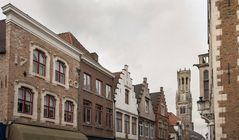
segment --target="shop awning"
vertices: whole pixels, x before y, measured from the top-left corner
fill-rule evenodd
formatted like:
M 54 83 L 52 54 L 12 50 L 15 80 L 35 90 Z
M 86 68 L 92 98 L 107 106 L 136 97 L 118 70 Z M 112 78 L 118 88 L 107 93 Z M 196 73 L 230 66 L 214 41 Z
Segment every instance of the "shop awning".
M 13 124 L 10 126 L 9 139 L 10 140 L 88 140 L 86 136 L 81 133 L 77 132 L 68 131 L 55 129 L 39 127 L 26 125 L 18 124 Z

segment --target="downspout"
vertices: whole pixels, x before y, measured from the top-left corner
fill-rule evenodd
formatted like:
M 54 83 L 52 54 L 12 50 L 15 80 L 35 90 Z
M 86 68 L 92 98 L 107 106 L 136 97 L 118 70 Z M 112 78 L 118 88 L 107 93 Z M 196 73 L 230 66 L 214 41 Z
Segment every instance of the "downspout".
M 80 129 L 80 85 L 81 87 L 80 82 L 80 69 L 77 68 L 77 75 L 78 73 L 77 77 L 78 75 L 77 79 L 78 83 L 78 87 L 77 102 L 77 130 L 79 133 Z M 80 63 L 79 61 L 80 67 L 81 69 L 81 60 L 82 56 L 80 55 L 79 54 Z

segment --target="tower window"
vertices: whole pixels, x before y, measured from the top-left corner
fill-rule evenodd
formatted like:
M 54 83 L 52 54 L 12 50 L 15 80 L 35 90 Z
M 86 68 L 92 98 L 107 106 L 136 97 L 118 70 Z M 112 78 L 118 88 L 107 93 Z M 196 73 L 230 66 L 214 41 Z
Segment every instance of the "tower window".
M 209 95 L 209 74 L 208 70 L 205 70 L 203 73 L 203 82 L 204 94 L 204 98 L 207 99 L 208 99 Z
M 180 109 L 180 114 L 185 114 L 186 113 L 186 109 L 185 106 L 181 106 Z

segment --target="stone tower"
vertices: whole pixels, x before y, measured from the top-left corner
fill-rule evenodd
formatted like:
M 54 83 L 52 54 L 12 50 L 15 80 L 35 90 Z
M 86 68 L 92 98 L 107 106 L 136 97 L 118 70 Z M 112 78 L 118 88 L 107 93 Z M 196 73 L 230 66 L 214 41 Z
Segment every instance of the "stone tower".
M 187 69 L 181 70 L 181 69 L 177 72 L 178 88 L 176 95 L 176 106 L 177 116 L 181 121 L 184 126 L 185 126 L 186 130 L 193 130 L 192 115 L 192 99 L 190 90 L 191 72 L 190 70 L 185 70 Z

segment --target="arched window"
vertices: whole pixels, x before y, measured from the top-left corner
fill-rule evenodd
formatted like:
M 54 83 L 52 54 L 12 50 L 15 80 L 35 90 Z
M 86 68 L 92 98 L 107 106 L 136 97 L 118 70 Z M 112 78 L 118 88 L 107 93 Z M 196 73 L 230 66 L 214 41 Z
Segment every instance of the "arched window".
M 44 98 L 44 117 L 46 118 L 55 119 L 55 114 L 56 100 L 54 96 L 50 95 L 47 94 Z
M 209 98 L 209 74 L 208 70 L 204 70 L 203 75 L 203 86 L 204 90 L 203 88 L 204 92 L 204 98 L 207 99 Z
M 69 122 L 73 123 L 74 110 L 74 106 L 73 102 L 67 100 L 65 103 L 64 116 L 64 120 L 65 122 Z
M 46 74 L 46 56 L 44 52 L 39 50 L 40 49 L 34 49 L 33 52 L 33 72 L 42 76 L 45 76 Z
M 65 84 L 65 78 L 66 68 L 65 63 L 59 60 L 57 60 L 55 66 L 55 80 L 60 83 Z
M 26 87 L 22 87 L 18 89 L 18 111 L 19 113 L 23 113 L 27 114 L 32 115 L 33 103 L 33 94 L 31 90 L 32 89 L 30 89 Z

